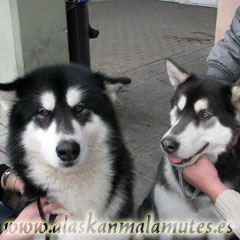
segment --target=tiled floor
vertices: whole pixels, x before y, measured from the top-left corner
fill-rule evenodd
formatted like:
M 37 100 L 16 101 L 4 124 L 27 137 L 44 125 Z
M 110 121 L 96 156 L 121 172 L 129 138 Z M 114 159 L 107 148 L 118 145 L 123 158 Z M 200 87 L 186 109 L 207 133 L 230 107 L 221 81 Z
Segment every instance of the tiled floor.
M 140 204 L 152 185 L 158 164 L 161 158 L 160 139 L 169 126 L 169 101 L 173 91 L 167 79 L 164 58 L 171 57 L 190 71 L 206 73 L 206 59 L 213 44 L 216 18 L 216 9 L 212 8 L 200 7 L 149 0 L 111 0 L 113 1 L 89 2 L 90 21 L 92 26 L 100 30 L 99 38 L 91 41 L 92 69 L 100 70 L 114 75 L 125 75 L 132 78 L 132 83 L 127 90 L 119 95 L 119 101 L 116 106 L 127 145 L 133 156 L 135 163 L 136 182 L 135 195 L 136 206 Z

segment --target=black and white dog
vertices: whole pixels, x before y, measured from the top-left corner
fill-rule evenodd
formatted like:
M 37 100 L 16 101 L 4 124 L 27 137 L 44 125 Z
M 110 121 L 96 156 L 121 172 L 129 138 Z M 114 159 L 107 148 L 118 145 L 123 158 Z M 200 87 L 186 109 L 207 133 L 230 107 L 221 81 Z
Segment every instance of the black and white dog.
M 132 215 L 133 206 L 132 191 L 133 178 L 132 171 L 132 160 L 124 144 L 112 102 L 116 97 L 117 90 L 122 86 L 131 83 L 129 78 L 110 78 L 98 73 L 94 73 L 78 65 L 57 65 L 40 68 L 11 83 L 0 84 L 0 103 L 3 109 L 9 112 L 9 135 L 7 147 L 11 163 L 25 184 L 24 198 L 31 201 L 40 196 L 45 196 L 49 199 L 60 203 L 65 210 L 64 212 L 83 220 L 89 212 L 93 212 L 95 216 L 110 220 L 127 219 Z
M 177 168 L 183 168 L 194 163 L 202 154 L 207 154 L 210 159 L 216 166 L 221 180 L 231 188 L 240 192 L 240 149 L 239 144 L 234 144 L 238 141 L 240 113 L 239 109 L 240 103 L 240 86 L 232 86 L 231 83 L 208 76 L 200 76 L 188 73 L 171 60 L 167 60 L 166 65 L 169 78 L 175 92 L 171 100 L 171 110 L 170 114 L 171 128 L 166 132 L 161 141 L 161 145 L 164 152 L 164 156 L 160 164 L 156 182 L 153 189 L 140 208 L 140 214 L 143 216 L 146 212 L 155 210 L 155 217 L 162 222 L 184 222 L 193 220 L 200 222 L 206 222 L 213 223 L 223 221 L 208 197 L 201 193 L 194 201 L 187 200 L 183 194 L 178 179 L 178 175 Z M 159 239 L 178 239 L 180 235 L 162 235 Z M 224 235 L 212 235 L 208 234 L 208 239 L 224 239 Z M 192 193 L 194 189 L 189 185 L 185 184 L 186 191 Z M 206 236 L 200 235 L 192 236 L 193 240 L 199 238 L 206 239 Z M 191 237 L 184 235 L 185 239 L 189 239 Z

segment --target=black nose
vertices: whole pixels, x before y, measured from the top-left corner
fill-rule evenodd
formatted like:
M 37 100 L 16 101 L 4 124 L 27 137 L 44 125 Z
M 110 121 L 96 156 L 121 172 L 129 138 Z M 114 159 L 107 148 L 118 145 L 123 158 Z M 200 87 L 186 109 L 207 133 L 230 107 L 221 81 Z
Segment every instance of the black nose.
M 179 143 L 175 140 L 172 138 L 166 138 L 162 140 L 161 143 L 162 146 L 165 152 L 169 153 L 167 154 L 174 153 L 176 150 L 177 152 L 178 146 L 179 148 Z
M 75 159 L 79 156 L 80 152 L 80 145 L 77 143 L 73 141 L 61 141 L 58 145 L 56 149 L 57 154 L 59 158 L 63 161 L 71 161 Z

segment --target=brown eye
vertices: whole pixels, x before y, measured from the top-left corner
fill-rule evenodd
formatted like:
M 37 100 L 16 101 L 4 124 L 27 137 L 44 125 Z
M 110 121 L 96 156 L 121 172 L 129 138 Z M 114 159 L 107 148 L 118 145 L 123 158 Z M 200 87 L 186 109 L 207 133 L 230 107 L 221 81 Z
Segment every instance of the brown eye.
M 84 109 L 84 106 L 81 104 L 79 104 L 74 107 L 74 111 L 77 113 L 81 113 Z
M 44 109 L 43 111 L 42 109 L 39 113 L 41 116 L 45 118 L 50 116 L 51 112 Z

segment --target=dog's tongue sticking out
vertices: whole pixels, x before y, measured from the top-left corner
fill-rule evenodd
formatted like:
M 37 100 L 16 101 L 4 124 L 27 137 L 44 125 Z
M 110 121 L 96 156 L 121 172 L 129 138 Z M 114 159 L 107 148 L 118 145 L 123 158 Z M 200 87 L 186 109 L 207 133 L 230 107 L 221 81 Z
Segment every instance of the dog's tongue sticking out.
M 181 162 L 183 160 L 179 158 L 175 158 L 171 156 L 168 156 L 169 161 L 176 164 Z

